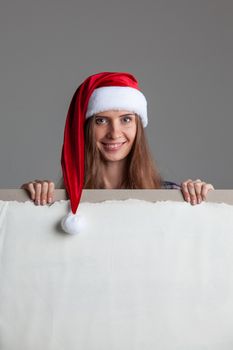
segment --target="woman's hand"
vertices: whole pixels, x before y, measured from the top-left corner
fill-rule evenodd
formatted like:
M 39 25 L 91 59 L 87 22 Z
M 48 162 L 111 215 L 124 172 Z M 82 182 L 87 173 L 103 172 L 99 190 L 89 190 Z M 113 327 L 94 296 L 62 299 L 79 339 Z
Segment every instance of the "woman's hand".
M 55 187 L 54 182 L 52 182 L 48 180 L 40 181 L 42 180 L 36 180 L 31 182 L 23 184 L 20 188 L 27 190 L 30 194 L 31 198 L 35 203 L 36 205 L 40 205 L 51 204 L 54 200 L 54 191 Z
M 198 179 L 195 181 L 188 179 L 188 180 L 181 183 L 181 189 L 183 196 L 186 201 L 191 203 L 192 205 L 199 204 L 203 201 L 201 200 L 206 200 L 206 196 L 209 190 L 214 190 L 214 188 L 212 184 L 208 184 Z

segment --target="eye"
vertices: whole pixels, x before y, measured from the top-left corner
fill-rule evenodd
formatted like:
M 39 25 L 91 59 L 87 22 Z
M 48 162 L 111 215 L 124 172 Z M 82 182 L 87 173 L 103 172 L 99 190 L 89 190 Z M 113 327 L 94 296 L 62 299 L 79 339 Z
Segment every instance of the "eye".
M 132 121 L 132 117 L 126 116 L 122 118 L 123 122 L 126 124 L 130 123 Z
M 107 122 L 106 118 L 98 117 L 96 117 L 95 120 L 97 125 L 102 125 L 106 123 Z

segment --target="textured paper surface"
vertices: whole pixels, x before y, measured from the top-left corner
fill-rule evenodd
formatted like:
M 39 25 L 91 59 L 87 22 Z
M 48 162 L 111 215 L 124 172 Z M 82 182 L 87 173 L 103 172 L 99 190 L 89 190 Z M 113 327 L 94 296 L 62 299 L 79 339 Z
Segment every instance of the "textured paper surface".
M 152 350 L 197 349 L 224 350 L 233 348 L 233 206 L 225 204 L 208 203 L 192 206 L 185 202 L 172 202 L 168 201 L 153 203 L 132 199 L 124 201 L 108 201 L 101 203 L 80 203 L 79 213 L 83 215 L 87 223 L 86 227 L 81 234 L 73 236 L 61 232 L 60 221 L 69 209 L 68 201 L 55 202 L 52 206 L 37 207 L 31 202 L 22 203 L 0 201 L 0 350 L 65 350 Z

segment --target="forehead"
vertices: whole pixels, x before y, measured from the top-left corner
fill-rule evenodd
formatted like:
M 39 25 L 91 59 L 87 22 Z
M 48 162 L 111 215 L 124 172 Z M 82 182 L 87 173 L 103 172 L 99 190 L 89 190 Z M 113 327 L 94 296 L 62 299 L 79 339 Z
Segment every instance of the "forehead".
M 127 110 L 106 110 L 108 111 L 104 111 L 94 115 L 98 116 L 105 117 L 115 118 L 126 115 L 134 115 L 135 113 L 131 111 Z

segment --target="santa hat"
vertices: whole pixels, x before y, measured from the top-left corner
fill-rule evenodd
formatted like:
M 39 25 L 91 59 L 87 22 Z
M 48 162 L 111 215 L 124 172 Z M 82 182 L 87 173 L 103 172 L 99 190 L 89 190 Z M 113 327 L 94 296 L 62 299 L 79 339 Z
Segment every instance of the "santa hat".
M 80 200 L 84 183 L 84 124 L 86 119 L 94 115 L 104 111 L 117 109 L 127 110 L 135 113 L 139 115 L 141 119 L 144 128 L 147 124 L 147 102 L 145 97 L 139 88 L 137 79 L 132 74 L 124 72 L 101 72 L 87 78 L 77 89 L 71 101 L 67 116 L 64 133 L 64 139 L 61 158 L 61 162 L 64 182 L 70 201 L 71 212 L 63 218 L 61 224 L 64 231 L 71 234 L 79 233 L 86 221 L 76 213 Z

